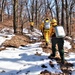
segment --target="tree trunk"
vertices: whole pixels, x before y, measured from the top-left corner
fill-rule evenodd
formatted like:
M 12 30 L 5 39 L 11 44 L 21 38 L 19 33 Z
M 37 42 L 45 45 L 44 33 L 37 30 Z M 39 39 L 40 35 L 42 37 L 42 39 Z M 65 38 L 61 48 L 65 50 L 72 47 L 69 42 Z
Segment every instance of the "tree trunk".
M 32 22 L 34 19 L 34 0 L 33 0 L 32 4 L 32 8 L 31 12 L 32 16 Z
M 19 22 L 20 20 L 19 25 L 19 33 L 22 34 L 23 34 L 23 16 L 22 18 L 23 7 L 22 0 L 20 3 L 20 11 Z
M 18 34 L 16 33 L 18 33 L 17 27 L 18 29 L 18 0 L 13 0 L 13 23 L 14 33 Z
M 2 0 L 2 4 L 1 2 L 2 5 L 0 11 L 0 21 L 3 22 L 3 18 L 4 12 L 4 0 Z
M 35 16 L 36 22 L 36 27 L 37 25 L 37 0 L 36 1 L 36 13 L 35 11 L 36 18 Z
M 57 23 L 59 26 L 59 10 L 57 0 L 55 0 L 56 8 L 56 13 Z
M 26 7 L 28 14 L 28 18 L 30 23 L 30 13 L 26 2 Z
M 9 6 L 7 6 L 7 7 L 8 19 L 11 17 L 8 15 L 10 15 Z
M 70 13 L 69 11 L 70 19 L 69 30 L 69 35 L 71 35 L 72 29 L 72 18 L 75 16 L 72 17 L 73 12 L 72 11 L 75 5 L 75 1 L 72 1 L 70 7 Z
M 64 0 L 60 0 L 62 1 L 62 9 L 61 20 L 61 24 L 64 28 Z
M 68 10 L 68 5 L 67 0 L 65 0 L 66 6 L 66 23 L 67 31 L 67 35 L 69 35 L 69 16 L 68 13 L 69 15 Z

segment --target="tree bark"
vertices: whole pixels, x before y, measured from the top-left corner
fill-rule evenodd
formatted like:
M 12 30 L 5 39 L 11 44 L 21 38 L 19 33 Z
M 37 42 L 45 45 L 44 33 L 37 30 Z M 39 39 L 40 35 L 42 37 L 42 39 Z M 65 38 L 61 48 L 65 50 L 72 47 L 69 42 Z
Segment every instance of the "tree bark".
M 61 18 L 61 24 L 64 28 L 64 0 L 60 0 L 62 1 L 62 7 Z
M 56 8 L 56 13 L 57 23 L 59 26 L 59 10 L 57 0 L 55 0 Z
M 67 31 L 67 35 L 69 35 L 69 16 L 68 13 L 69 15 L 68 10 L 68 4 L 67 0 L 65 0 L 66 6 L 66 23 Z
M 3 22 L 3 18 L 4 12 L 4 0 L 2 0 L 1 6 L 2 4 L 0 11 L 0 21 Z
M 35 16 L 36 22 L 36 27 L 37 25 L 37 0 L 36 1 L 36 13 L 35 11 L 36 18 Z
M 18 0 L 13 0 L 13 23 L 14 33 L 16 33 L 17 35 L 18 31 L 17 32 L 18 24 Z

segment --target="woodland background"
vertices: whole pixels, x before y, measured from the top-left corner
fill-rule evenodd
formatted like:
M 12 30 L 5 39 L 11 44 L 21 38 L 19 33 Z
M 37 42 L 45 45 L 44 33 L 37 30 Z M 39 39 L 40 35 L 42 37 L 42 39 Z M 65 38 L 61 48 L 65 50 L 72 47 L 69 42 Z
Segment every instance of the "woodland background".
M 70 58 L 69 53 L 73 52 L 74 53 L 75 53 L 75 0 L 0 0 L 0 39 L 1 37 L 0 44 L 1 42 L 0 49 L 0 57 L 3 57 L 1 58 L 0 58 L 0 62 L 2 62 L 2 63 L 0 66 L 1 67 L 0 70 L 0 74 L 5 73 L 5 75 L 6 75 L 6 69 L 10 68 L 9 69 L 7 75 L 11 74 L 16 75 L 15 73 L 19 73 L 18 75 L 22 75 L 20 73 L 24 73 L 24 75 L 25 75 L 25 71 L 27 73 L 30 71 L 31 73 L 33 69 L 35 72 L 35 68 L 37 67 L 31 67 L 28 69 L 26 70 L 25 67 L 25 63 L 24 62 L 20 65 L 24 67 L 20 67 L 16 65 L 16 68 L 19 69 L 18 72 L 12 73 L 13 70 L 10 71 L 11 67 L 13 67 L 13 66 L 8 67 L 11 63 L 7 65 L 8 64 L 4 65 L 3 63 L 4 63 L 8 62 L 9 58 L 11 62 L 13 62 L 16 58 L 17 60 L 15 52 L 16 53 L 20 52 L 19 51 L 19 47 L 21 46 L 22 47 L 21 50 L 25 52 L 23 53 L 18 53 L 22 55 L 23 56 L 19 59 L 22 61 L 23 60 L 28 63 L 26 64 L 27 66 L 30 62 L 31 63 L 28 58 L 30 58 L 31 61 L 33 60 L 31 56 L 34 56 L 33 51 L 35 50 L 35 58 L 37 53 L 39 55 L 37 51 L 40 51 L 38 50 L 32 48 L 38 48 L 38 46 L 34 46 L 36 45 L 34 44 L 40 41 L 41 43 L 42 41 L 41 47 L 43 52 L 47 53 L 51 53 L 51 48 L 44 48 L 45 42 L 40 36 L 42 35 L 40 34 L 38 30 L 37 33 L 35 30 L 38 29 L 39 29 L 39 27 L 41 23 L 45 18 L 49 18 L 51 20 L 52 18 L 56 18 L 58 23 L 58 25 L 62 25 L 64 28 L 67 36 L 69 36 L 73 39 L 71 39 L 68 37 L 64 38 L 71 43 L 67 44 L 68 48 L 71 44 L 72 48 L 68 49 L 67 50 L 67 46 L 64 50 L 67 52 L 65 52 L 68 56 L 69 60 L 72 60 L 74 65 L 75 65 L 74 60 L 75 60 L 74 58 Z M 32 21 L 34 22 L 34 32 L 28 32 L 30 31 L 29 27 L 30 29 L 30 21 Z M 9 40 L 4 41 L 4 39 L 10 38 L 6 35 L 12 35 L 12 33 L 17 34 L 19 34 L 14 36 L 13 37 L 13 38 Z M 64 74 L 67 70 L 67 73 L 64 75 L 68 75 L 70 73 L 69 69 L 66 68 L 66 70 L 62 70 Z M 27 52 L 32 54 L 28 57 L 26 54 L 26 51 L 29 51 Z M 27 44 L 31 44 L 34 43 L 33 45 L 34 45 L 33 47 L 27 45 Z M 61 65 L 59 62 L 60 68 L 61 69 L 62 69 Z M 74 75 L 75 73 L 75 67 L 73 68 L 74 70 Z M 30 35 L 31 33 L 31 37 L 26 36 L 29 35 Z M 10 47 L 10 50 L 6 48 Z M 49 70 L 51 70 L 50 67 L 49 65 Z M 5 59 L 7 59 L 7 61 L 5 62 Z M 27 59 L 29 62 L 29 63 L 26 61 Z M 14 66 L 14 70 L 14 71 L 16 70 Z M 67 67 L 67 65 L 63 66 L 66 67 Z M 12 56 L 13 58 L 14 60 L 12 60 Z M 12 63 L 12 65 L 14 65 L 14 63 Z M 33 63 L 35 61 L 35 60 L 34 59 Z M 3 39 L 4 43 L 2 41 Z M 37 63 L 35 62 L 36 64 L 37 66 Z M 70 68 L 69 65 L 68 68 Z M 17 48 L 18 50 L 15 49 Z M 4 54 L 3 52 L 4 50 Z M 13 56 L 14 53 L 14 57 Z M 75 55 L 75 54 L 72 54 L 74 55 Z M 11 55 L 11 59 L 10 57 Z M 71 56 L 73 57 L 75 56 Z M 3 67 L 3 71 L 2 69 Z M 31 70 L 28 70 L 30 69 L 31 69 Z M 37 39 L 34 39 L 35 38 Z M 32 52 L 29 52 L 30 51 Z M 10 53 L 12 54 L 9 54 Z M 22 58 L 23 57 L 25 58 Z M 43 61 L 44 63 L 44 60 Z
M 29 26 L 29 22 L 32 21 L 34 21 L 36 29 L 37 28 L 38 28 L 41 22 L 47 17 L 51 20 L 52 18 L 56 18 L 58 22 L 58 25 L 63 25 L 65 29 L 66 34 L 70 36 L 75 36 L 75 32 L 74 34 L 75 28 L 75 0 L 0 0 L 0 23 L 6 22 L 6 20 L 11 21 L 11 26 L 9 27 L 13 27 L 14 31 L 14 33 L 19 34 L 23 34 L 23 28 Z

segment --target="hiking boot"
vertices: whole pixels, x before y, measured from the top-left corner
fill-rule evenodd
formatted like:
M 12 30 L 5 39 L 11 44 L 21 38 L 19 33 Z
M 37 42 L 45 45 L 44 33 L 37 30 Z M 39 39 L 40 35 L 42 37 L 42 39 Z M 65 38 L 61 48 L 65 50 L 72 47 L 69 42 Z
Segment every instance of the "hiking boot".
M 46 43 L 44 47 L 45 48 L 49 47 L 48 46 L 48 43 Z
M 48 46 L 48 43 L 46 43 L 46 46 Z
M 51 58 L 53 58 L 56 56 L 54 54 L 50 54 L 52 55 L 48 56 L 49 60 Z
M 62 61 L 60 62 L 63 64 L 66 62 Z
M 60 61 L 62 62 L 60 63 L 65 64 L 65 61 L 63 60 Z

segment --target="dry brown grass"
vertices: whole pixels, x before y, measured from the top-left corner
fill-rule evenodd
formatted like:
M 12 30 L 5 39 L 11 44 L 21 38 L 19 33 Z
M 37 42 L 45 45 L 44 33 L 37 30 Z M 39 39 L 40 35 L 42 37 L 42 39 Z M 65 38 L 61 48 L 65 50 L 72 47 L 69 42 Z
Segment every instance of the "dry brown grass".
M 7 47 L 11 47 L 9 46 L 14 47 L 18 47 L 22 45 L 27 45 L 29 41 L 28 37 L 21 35 L 15 35 L 17 36 L 13 36 L 11 40 L 6 40 L 3 44 L 3 46 Z

